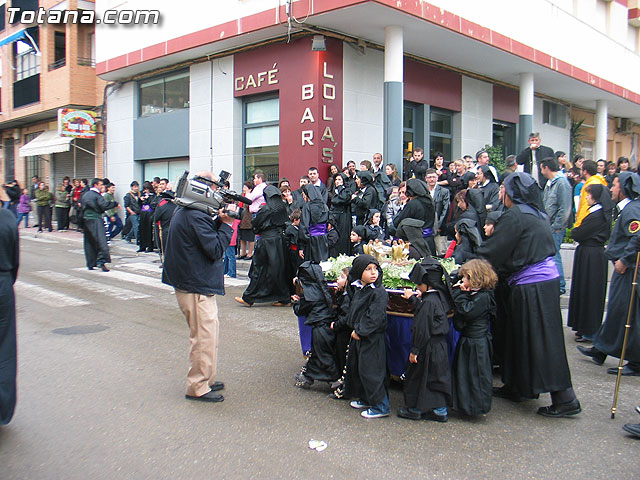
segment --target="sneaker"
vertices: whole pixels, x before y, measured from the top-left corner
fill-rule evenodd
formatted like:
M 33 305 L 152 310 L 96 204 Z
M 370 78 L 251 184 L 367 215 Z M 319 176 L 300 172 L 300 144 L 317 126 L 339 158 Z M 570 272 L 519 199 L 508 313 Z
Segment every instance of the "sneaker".
M 640 406 L 637 406 L 635 409 L 638 414 L 640 414 Z
M 368 419 L 385 417 L 389 416 L 389 413 L 384 413 L 378 410 L 372 408 L 368 408 L 368 409 L 361 412 L 361 416 L 364 418 Z
M 371 406 L 359 400 L 354 400 L 350 402 L 350 406 L 353 408 L 358 409 L 369 409 Z

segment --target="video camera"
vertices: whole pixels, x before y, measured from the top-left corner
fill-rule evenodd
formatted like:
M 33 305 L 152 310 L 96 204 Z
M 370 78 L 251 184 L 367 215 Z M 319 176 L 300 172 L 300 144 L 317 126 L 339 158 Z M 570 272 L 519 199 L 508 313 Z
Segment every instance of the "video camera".
M 220 181 L 212 180 L 208 178 L 196 175 L 190 179 L 188 177 L 189 171 L 185 171 L 179 180 L 176 189 L 174 203 L 179 206 L 196 209 L 208 214 L 217 219 L 220 208 L 225 208 L 225 213 L 232 218 L 239 218 L 238 213 L 234 211 L 227 210 L 224 206 L 238 201 L 251 205 L 251 200 L 233 191 L 226 188 L 223 182 L 229 179 L 231 174 L 223 170 L 219 175 Z

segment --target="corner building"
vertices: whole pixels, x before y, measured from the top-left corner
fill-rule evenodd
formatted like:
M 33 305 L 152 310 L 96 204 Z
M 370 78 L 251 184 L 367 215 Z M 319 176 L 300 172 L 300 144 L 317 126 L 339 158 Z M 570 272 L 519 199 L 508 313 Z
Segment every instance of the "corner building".
M 440 150 L 448 162 L 489 145 L 500 146 L 505 155 L 516 153 L 526 146 L 529 131 L 540 131 L 543 145 L 570 153 L 572 141 L 587 153 L 587 158 L 614 160 L 625 154 L 637 165 L 640 113 L 640 6 L 637 1 L 572 0 L 490 1 L 301 0 L 287 1 L 229 0 L 222 2 L 198 2 L 198 9 L 187 9 L 175 2 L 160 5 L 160 25 L 96 26 L 98 76 L 109 82 L 106 98 L 106 175 L 125 192 L 130 182 L 163 175 L 173 180 L 186 169 L 232 172 L 232 187 L 238 190 L 255 169 L 262 169 L 272 183 L 285 176 L 295 185 L 310 166 L 317 166 L 325 179 L 330 164 L 370 159 L 375 151 L 400 167 L 413 148 L 421 145 L 430 156 Z M 141 8 L 141 3 L 97 0 L 95 10 Z M 572 137 L 572 124 L 582 120 L 581 135 Z

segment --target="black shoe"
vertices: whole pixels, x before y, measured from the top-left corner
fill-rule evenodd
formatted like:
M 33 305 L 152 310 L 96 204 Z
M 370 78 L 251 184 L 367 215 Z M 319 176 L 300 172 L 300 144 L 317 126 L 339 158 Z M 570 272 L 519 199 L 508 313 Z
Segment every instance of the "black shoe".
M 108 272 L 110 271 L 105 264 L 101 264 L 103 265 L 100 265 L 101 270 L 104 272 Z
M 215 381 L 214 384 L 210 385 L 211 391 L 219 391 L 224 389 L 224 387 L 225 387 L 223 382 Z
M 518 403 L 527 399 L 522 397 L 516 392 L 510 388 L 505 385 L 501 387 L 493 387 L 493 396 L 500 398 L 506 399 Z
M 592 358 L 592 361 L 598 365 L 602 365 L 605 361 L 607 356 L 605 353 L 601 352 L 594 347 L 587 347 L 580 345 L 577 346 L 578 351 L 584 355 Z
M 640 424 L 626 424 L 621 428 L 627 432 L 635 436 L 640 438 Z
M 225 399 L 222 395 L 214 393 L 215 392 L 211 391 L 201 396 L 197 396 L 185 395 L 185 398 L 191 400 L 207 402 L 221 402 Z
M 449 420 L 447 415 L 439 415 L 434 412 L 431 410 L 422 413 L 422 419 L 445 423 Z
M 147 250 L 143 248 L 139 248 L 136 252 L 137 253 L 141 253 L 146 251 Z
M 94 267 L 88 267 L 87 266 L 88 270 L 94 270 Z
M 576 415 L 581 412 L 581 407 L 579 401 L 575 398 L 573 401 L 555 405 L 551 405 L 546 407 L 540 407 L 537 412 L 539 414 L 548 417 L 559 418 Z
M 404 407 L 400 407 L 397 411 L 397 415 L 398 417 L 412 420 L 421 420 L 423 417 L 421 413 L 413 412 L 408 409 L 409 408 Z
M 640 376 L 640 371 L 637 370 L 633 368 L 632 368 L 628 363 L 623 366 L 621 374 L 623 376 Z M 607 369 L 607 373 L 609 374 L 616 375 L 618 374 L 618 367 L 612 367 Z
M 295 384 L 295 386 L 304 389 L 310 389 L 314 382 L 314 380 L 307 377 L 303 374 L 299 373 L 294 376 Z

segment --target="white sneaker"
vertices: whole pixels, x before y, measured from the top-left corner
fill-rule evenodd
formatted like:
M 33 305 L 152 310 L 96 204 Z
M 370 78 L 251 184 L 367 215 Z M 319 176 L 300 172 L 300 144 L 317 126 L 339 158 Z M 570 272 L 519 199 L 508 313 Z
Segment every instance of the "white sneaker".
M 359 400 L 354 400 L 350 402 L 350 406 L 353 408 L 358 409 L 367 409 L 371 406 L 364 403 Z
M 373 410 L 369 408 L 369 409 L 362 411 L 361 414 L 362 417 L 368 419 L 378 418 L 385 417 L 389 416 L 389 413 L 374 412 Z

